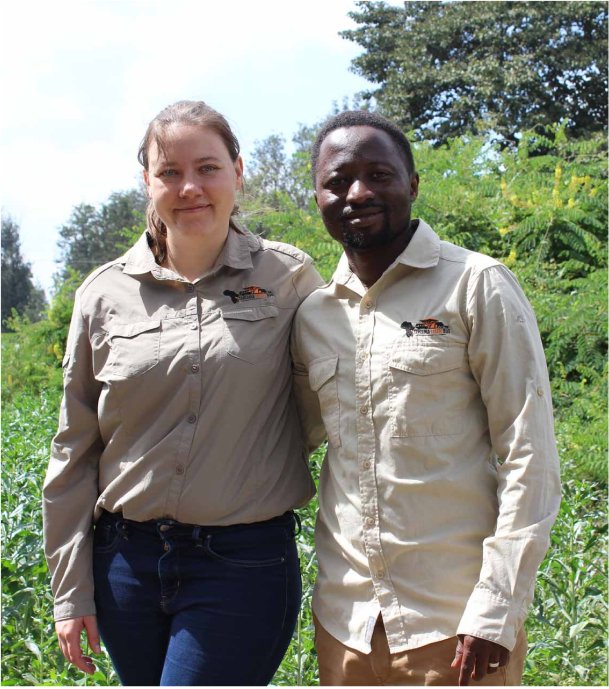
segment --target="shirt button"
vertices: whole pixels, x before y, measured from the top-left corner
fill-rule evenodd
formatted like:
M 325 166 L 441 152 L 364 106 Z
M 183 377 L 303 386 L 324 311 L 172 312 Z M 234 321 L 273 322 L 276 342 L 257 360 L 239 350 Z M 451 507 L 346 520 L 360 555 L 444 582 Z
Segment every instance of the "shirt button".
M 196 373 L 200 370 L 200 366 L 197 364 L 193 364 L 191 367 L 191 371 L 194 373 Z
M 368 461 L 365 461 L 363 464 L 363 468 L 367 470 L 370 469 L 371 465 L 372 464 Z
M 183 475 L 185 471 L 184 467 L 180 464 L 176 466 L 176 474 L 181 475 Z
M 384 569 L 383 571 L 382 569 L 377 571 L 376 576 L 379 579 L 383 579 L 385 575 Z
M 194 330 L 198 329 L 198 324 L 196 323 L 192 323 L 190 327 L 190 328 Z
M 367 517 L 366 520 L 366 525 L 369 526 L 374 526 L 375 522 L 374 518 L 372 517 Z
M 544 390 L 540 387 L 538 387 L 536 392 L 539 397 L 543 397 L 544 395 Z
M 194 289 L 194 285 L 190 284 L 189 283 L 186 287 L 186 291 L 191 292 L 193 292 L 195 288 Z
M 187 419 L 188 423 L 193 424 L 195 423 L 197 419 L 196 415 L 192 414 L 190 415 L 189 415 Z
M 365 300 L 364 302 L 364 306 L 367 310 L 368 309 L 372 308 L 374 304 L 373 303 L 371 300 Z
M 368 411 L 368 407 L 364 405 L 360 408 L 360 412 L 362 415 L 366 415 Z

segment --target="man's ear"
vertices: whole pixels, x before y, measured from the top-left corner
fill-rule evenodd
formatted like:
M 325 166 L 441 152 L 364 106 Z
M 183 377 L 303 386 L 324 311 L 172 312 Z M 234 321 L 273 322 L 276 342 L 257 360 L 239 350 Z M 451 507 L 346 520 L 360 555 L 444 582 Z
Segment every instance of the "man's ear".
M 410 179 L 410 200 L 413 201 L 418 197 L 419 181 L 419 174 L 415 172 Z

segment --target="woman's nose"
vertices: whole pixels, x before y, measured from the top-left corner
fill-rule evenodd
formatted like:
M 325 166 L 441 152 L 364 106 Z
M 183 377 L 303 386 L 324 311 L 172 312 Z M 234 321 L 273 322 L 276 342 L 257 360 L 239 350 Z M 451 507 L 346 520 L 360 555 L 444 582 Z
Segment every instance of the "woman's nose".
M 179 195 L 184 198 L 190 197 L 198 194 L 198 188 L 195 181 L 189 176 L 185 176 L 182 181 L 179 191 Z

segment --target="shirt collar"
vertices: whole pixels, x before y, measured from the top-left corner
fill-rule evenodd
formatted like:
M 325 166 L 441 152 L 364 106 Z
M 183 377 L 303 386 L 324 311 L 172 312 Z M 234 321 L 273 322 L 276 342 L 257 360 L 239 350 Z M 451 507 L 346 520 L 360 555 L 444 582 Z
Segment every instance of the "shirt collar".
M 434 267 L 438 263 L 440 255 L 440 238 L 425 221 L 419 219 L 417 228 L 408 245 L 396 258 L 394 262 L 389 266 L 385 272 L 392 270 L 399 263 L 411 267 L 422 269 Z M 359 280 L 349 266 L 347 255 L 343 253 L 332 278 L 335 283 L 350 287 L 354 280 L 359 284 Z
M 216 268 L 222 265 L 237 269 L 245 269 L 252 268 L 253 264 L 251 254 L 261 248 L 260 239 L 247 230 L 241 229 L 239 232 L 230 227 L 227 239 L 215 264 Z M 163 268 L 157 264 L 149 244 L 148 232 L 144 232 L 133 246 L 118 261 L 124 263 L 124 273 L 131 275 L 138 275 L 150 273 L 157 278 L 161 278 Z

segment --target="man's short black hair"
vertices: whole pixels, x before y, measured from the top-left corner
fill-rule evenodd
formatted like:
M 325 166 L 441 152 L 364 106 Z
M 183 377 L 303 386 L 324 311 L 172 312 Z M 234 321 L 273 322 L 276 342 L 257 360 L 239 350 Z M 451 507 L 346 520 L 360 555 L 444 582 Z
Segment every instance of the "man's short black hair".
M 414 159 L 409 141 L 400 129 L 391 121 L 377 113 L 364 110 L 343 111 L 327 120 L 318 134 L 312 147 L 311 160 L 313 183 L 315 187 L 318 160 L 321 146 L 324 140 L 329 133 L 339 128 L 357 126 L 370 126 L 386 132 L 394 141 L 405 162 L 409 174 L 412 175 L 415 171 Z

